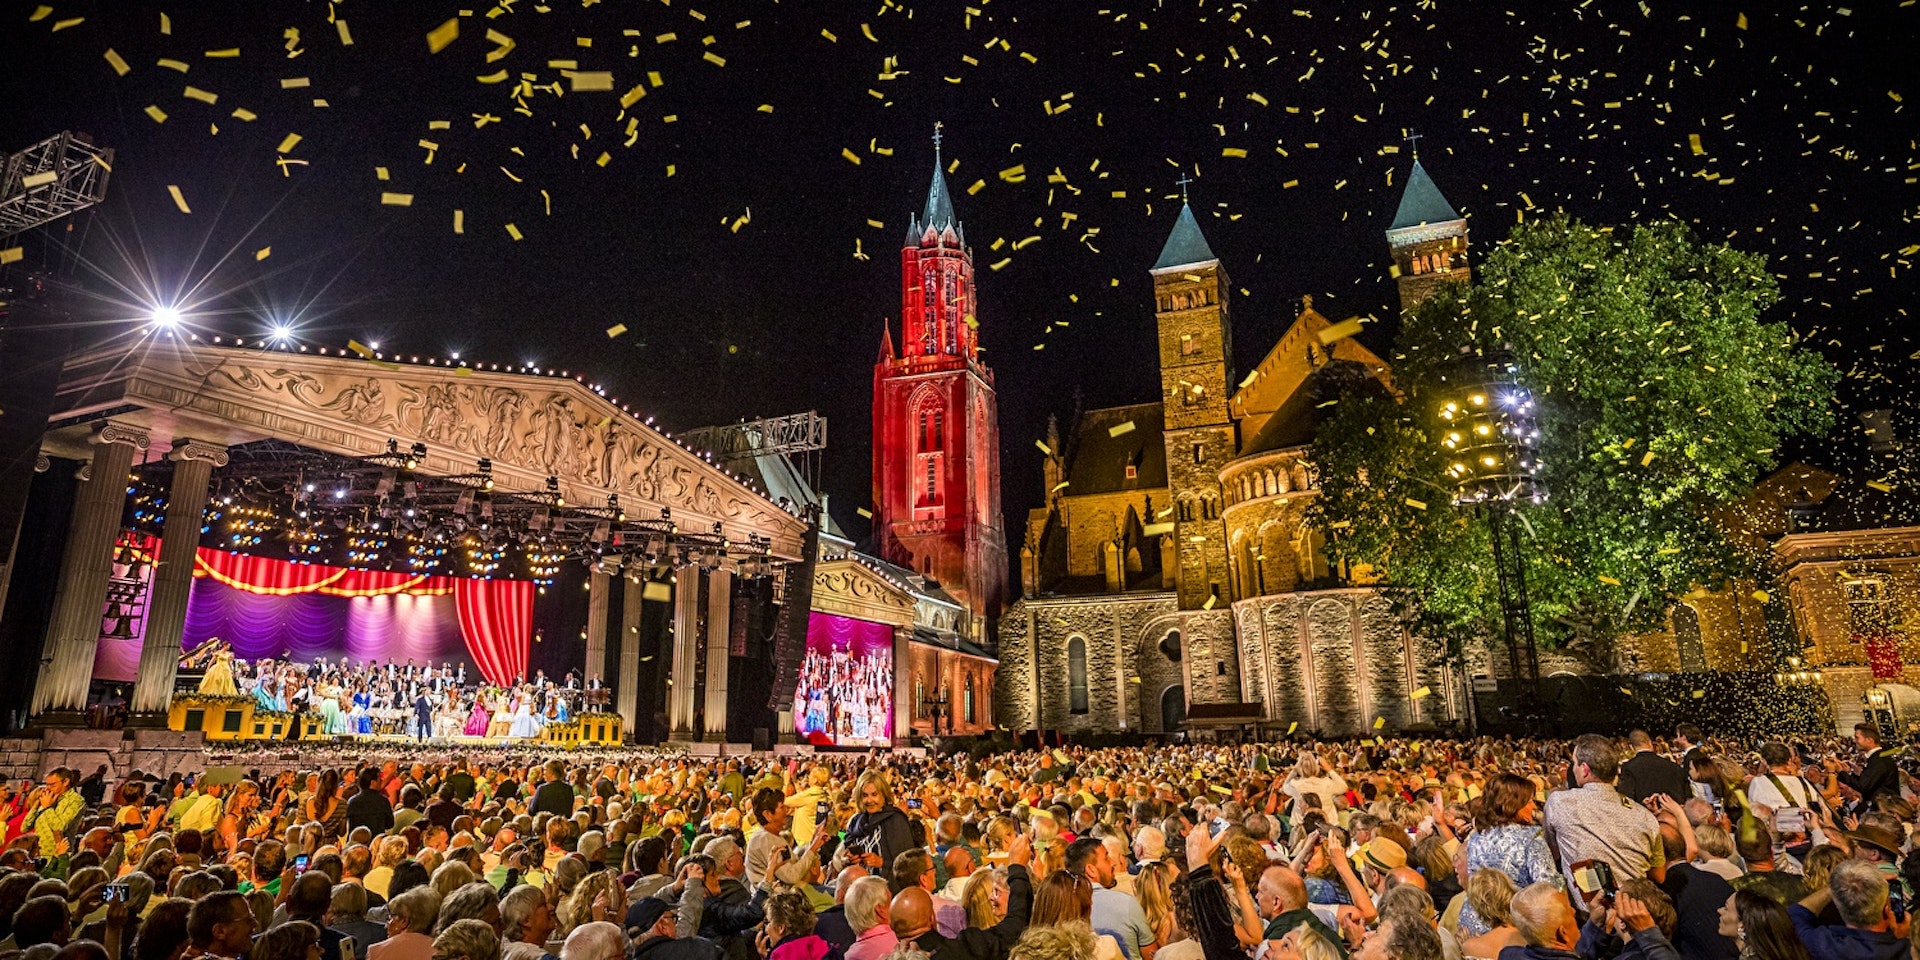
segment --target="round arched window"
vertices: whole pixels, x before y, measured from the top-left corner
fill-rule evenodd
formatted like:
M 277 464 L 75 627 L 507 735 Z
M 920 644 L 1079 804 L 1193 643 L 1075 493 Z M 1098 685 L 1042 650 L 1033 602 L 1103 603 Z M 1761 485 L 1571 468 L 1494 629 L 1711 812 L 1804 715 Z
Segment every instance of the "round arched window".
M 1163 638 L 1159 645 L 1159 649 L 1168 661 L 1178 663 L 1182 660 L 1183 652 L 1182 638 L 1179 630 L 1171 630 Z

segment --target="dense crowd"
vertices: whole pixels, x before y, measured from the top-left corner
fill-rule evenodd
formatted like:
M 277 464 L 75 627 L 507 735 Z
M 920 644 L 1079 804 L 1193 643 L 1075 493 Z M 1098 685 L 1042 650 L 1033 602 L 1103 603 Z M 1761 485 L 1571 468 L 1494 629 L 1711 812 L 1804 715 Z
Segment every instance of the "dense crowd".
M 395 757 L 371 753 L 279 775 L 219 767 L 195 778 L 55 770 L 40 787 L 0 787 L 0 955 L 9 960 L 765 960 L 1559 960 L 1565 958 L 1652 960 L 1888 960 L 1910 956 L 1908 906 L 1920 864 L 1910 839 L 1919 779 L 1864 725 L 1851 739 L 1731 744 L 1684 726 L 1669 738 L 1331 742 L 1048 750 L 967 758 L 869 754 L 720 760 L 668 753 Z
M 216 638 L 181 656 L 182 668 L 203 670 L 198 693 L 251 698 L 258 709 L 318 716 L 322 733 L 329 736 L 382 734 L 427 738 L 477 737 L 524 740 L 538 738 L 548 723 L 569 721 L 581 708 L 605 707 L 610 696 L 599 676 L 591 677 L 583 688 L 574 672 L 555 683 L 539 670 L 531 680 L 519 676 L 509 685 L 469 684 L 465 665 L 353 661 L 347 657 L 309 662 L 263 659 L 250 662 L 235 659 L 230 644 Z

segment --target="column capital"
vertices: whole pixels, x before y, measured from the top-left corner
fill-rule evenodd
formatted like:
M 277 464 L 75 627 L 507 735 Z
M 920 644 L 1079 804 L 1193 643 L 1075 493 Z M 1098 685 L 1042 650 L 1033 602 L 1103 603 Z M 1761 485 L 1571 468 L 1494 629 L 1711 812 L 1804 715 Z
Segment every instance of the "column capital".
M 167 455 L 167 459 L 177 462 L 194 461 L 211 463 L 215 468 L 227 466 L 229 459 L 228 449 L 224 446 L 194 439 L 181 439 L 175 441 L 173 448 Z
M 150 444 L 150 435 L 143 429 L 116 422 L 109 421 L 99 426 L 88 440 L 93 444 L 125 444 L 141 450 L 147 449 Z

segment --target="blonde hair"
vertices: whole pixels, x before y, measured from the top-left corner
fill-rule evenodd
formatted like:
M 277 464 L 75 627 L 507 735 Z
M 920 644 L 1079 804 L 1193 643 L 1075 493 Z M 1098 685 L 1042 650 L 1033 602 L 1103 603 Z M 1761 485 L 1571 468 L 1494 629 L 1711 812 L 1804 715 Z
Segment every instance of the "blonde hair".
M 882 799 L 882 808 L 894 806 L 894 796 L 890 783 L 885 775 L 877 770 L 869 770 L 861 775 L 855 783 L 855 795 L 857 799 L 869 784 L 875 785 Z
M 1341 955 L 1334 943 L 1319 933 L 1310 925 L 1302 925 L 1298 929 L 1297 949 L 1303 960 L 1340 960 Z
M 1009 960 L 1092 960 L 1096 954 L 1098 947 L 1091 925 L 1084 921 L 1072 921 L 1054 925 L 1031 927 L 1022 934 L 1009 953 Z
M 462 919 L 453 922 L 435 938 L 432 945 L 433 955 L 438 958 L 464 958 L 468 960 L 489 960 L 500 956 L 500 942 L 493 928 L 484 921 L 476 919 Z
M 1157 861 L 1144 864 L 1137 876 L 1135 885 L 1136 895 L 1149 927 L 1157 941 L 1170 933 L 1175 926 L 1170 880 L 1171 866 Z
M 1466 901 L 1489 928 L 1512 925 L 1511 904 L 1517 890 L 1510 876 L 1497 870 L 1481 869 L 1469 874 L 1465 890 Z
M 430 885 L 444 899 L 460 888 L 476 881 L 473 871 L 460 861 L 450 861 L 437 868 L 432 875 Z
M 990 929 L 1002 920 L 993 908 L 993 894 L 996 888 L 1006 886 L 1004 876 L 998 869 L 979 869 L 968 877 L 963 889 L 962 904 L 967 916 L 968 926 L 983 929 Z
M 619 882 L 618 875 L 610 871 L 602 871 L 583 878 L 561 905 L 557 915 L 560 923 L 558 935 L 563 938 L 578 927 L 590 921 L 593 903 L 596 897 L 604 893 L 610 906 L 624 909 L 626 902 L 626 889 Z
M 1704 823 L 1694 829 L 1698 849 L 1704 854 L 1718 859 L 1729 859 L 1735 856 L 1735 847 L 1732 837 L 1726 830 L 1715 824 Z

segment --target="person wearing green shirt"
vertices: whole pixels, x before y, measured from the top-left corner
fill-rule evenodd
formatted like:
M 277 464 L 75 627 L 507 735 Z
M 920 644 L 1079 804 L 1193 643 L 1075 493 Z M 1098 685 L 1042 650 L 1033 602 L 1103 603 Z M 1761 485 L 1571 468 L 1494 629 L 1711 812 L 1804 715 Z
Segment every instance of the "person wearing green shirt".
M 80 794 L 73 789 L 73 773 L 63 768 L 57 768 L 50 772 L 45 783 L 30 799 L 30 811 L 25 821 L 38 839 L 40 857 L 51 859 L 57 855 L 65 834 L 81 813 L 84 803 Z

